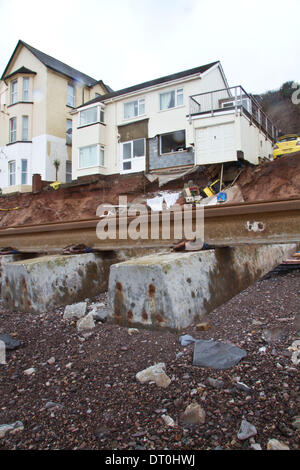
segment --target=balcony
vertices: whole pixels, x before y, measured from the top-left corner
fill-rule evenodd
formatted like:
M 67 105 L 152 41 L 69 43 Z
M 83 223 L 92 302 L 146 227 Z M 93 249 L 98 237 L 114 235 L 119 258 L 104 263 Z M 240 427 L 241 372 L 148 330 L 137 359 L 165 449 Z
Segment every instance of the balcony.
M 195 116 L 200 117 L 200 116 L 207 117 L 208 115 L 213 116 L 221 113 L 225 114 L 230 113 L 243 114 L 249 119 L 250 123 L 256 126 L 268 137 L 272 140 L 275 141 L 277 137 L 277 130 L 272 122 L 263 111 L 261 107 L 253 96 L 249 95 L 241 86 L 236 86 L 234 87 L 226 88 L 209 92 L 193 95 L 189 97 L 189 114 L 188 116 L 190 120 Z

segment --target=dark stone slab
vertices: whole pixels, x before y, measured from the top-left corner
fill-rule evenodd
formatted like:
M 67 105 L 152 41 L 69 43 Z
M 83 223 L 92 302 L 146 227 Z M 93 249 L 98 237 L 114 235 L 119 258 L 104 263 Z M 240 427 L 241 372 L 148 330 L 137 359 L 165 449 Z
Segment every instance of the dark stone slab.
M 234 366 L 243 358 L 247 355 L 246 351 L 237 347 L 232 344 L 228 343 L 218 342 L 210 340 L 196 340 L 194 350 L 193 365 L 204 367 L 209 367 L 215 369 L 226 369 Z
M 13 350 L 17 348 L 21 345 L 21 342 L 12 338 L 12 337 L 7 334 L 0 334 L 0 341 L 3 341 L 7 350 Z

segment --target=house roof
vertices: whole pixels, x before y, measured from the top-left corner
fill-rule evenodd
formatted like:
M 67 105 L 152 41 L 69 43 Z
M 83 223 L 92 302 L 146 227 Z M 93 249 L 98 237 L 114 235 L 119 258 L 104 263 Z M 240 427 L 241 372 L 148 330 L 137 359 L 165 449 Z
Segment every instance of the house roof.
M 10 74 L 4 77 L 4 81 L 5 80 L 15 75 L 20 74 L 25 74 L 32 75 L 32 74 L 36 75 L 36 72 L 33 71 L 23 66 L 21 67 Z
M 87 86 L 93 86 L 101 82 L 110 93 L 111 89 L 104 84 L 101 80 L 99 81 L 81 72 L 58 60 L 44 53 L 33 47 L 21 40 L 19 40 L 17 45 L 11 57 L 1 78 L 3 81 L 6 72 L 13 57 L 19 45 L 23 45 L 25 47 L 47 67 L 68 77 L 84 84 Z
M 108 93 L 89 101 L 78 107 L 79 108 L 91 104 L 95 102 L 101 102 L 111 98 L 117 97 L 122 95 L 140 90 L 171 81 L 187 77 L 191 75 L 203 73 L 215 65 L 219 63 L 219 60 L 211 63 L 194 68 L 184 71 L 169 75 L 145 82 L 126 88 Z

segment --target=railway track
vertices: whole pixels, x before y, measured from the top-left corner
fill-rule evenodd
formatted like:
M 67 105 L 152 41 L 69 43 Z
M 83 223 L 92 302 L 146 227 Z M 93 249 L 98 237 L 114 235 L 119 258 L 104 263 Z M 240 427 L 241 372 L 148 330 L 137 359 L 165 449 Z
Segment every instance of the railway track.
M 0 229 L 0 248 L 9 246 L 16 248 L 19 252 L 54 253 L 61 252 L 64 247 L 71 245 L 84 244 L 90 248 L 101 251 L 107 251 L 119 249 L 143 247 L 144 248 L 169 247 L 178 242 L 182 237 L 178 236 L 181 222 L 178 218 L 178 213 L 164 211 L 140 216 L 117 216 L 115 224 L 111 224 L 106 233 L 107 238 L 103 240 L 98 239 L 96 231 L 100 219 L 96 218 L 74 221 L 56 222 L 34 225 L 12 226 Z M 300 242 L 300 197 L 292 199 L 221 205 L 204 207 L 204 238 L 206 243 L 218 246 L 235 246 L 245 244 L 267 244 Z M 136 224 L 138 220 L 148 233 L 148 238 L 124 238 L 124 233 L 132 223 Z M 189 208 L 185 213 L 187 218 L 191 219 L 193 229 L 196 229 L 197 208 Z M 166 238 L 162 228 L 169 216 L 170 233 Z M 106 222 L 113 219 L 106 217 Z M 153 232 L 157 236 L 152 236 Z

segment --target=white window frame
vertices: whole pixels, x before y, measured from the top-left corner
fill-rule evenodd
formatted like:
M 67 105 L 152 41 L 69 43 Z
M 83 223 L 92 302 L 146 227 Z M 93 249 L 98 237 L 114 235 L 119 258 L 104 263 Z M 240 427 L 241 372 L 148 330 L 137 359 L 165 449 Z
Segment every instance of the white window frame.
M 17 141 L 17 118 L 15 117 L 11 117 L 9 121 L 9 143 L 13 143 Z M 14 122 L 14 127 L 13 125 Z
M 123 119 L 126 120 L 132 119 L 138 117 L 143 116 L 146 114 L 145 99 L 146 98 L 139 98 L 139 99 L 128 101 L 125 103 L 123 103 Z M 136 108 L 135 108 L 135 105 L 134 108 L 135 109 L 137 109 L 137 114 L 133 114 L 132 116 L 126 116 L 125 109 L 126 109 L 126 105 L 132 104 L 136 103 L 138 103 L 137 104 Z
M 121 157 L 122 167 L 122 171 L 131 171 L 132 167 L 132 164 L 130 169 L 124 169 L 123 164 L 127 162 L 131 162 L 136 158 L 145 158 L 146 154 L 146 139 L 144 138 L 138 138 L 140 139 L 136 139 L 129 141 L 125 142 L 121 142 Z M 134 142 L 139 140 L 143 140 L 144 148 L 144 153 L 143 155 L 135 156 L 133 154 Z M 131 148 L 130 157 L 128 157 L 124 158 L 124 146 L 130 144 Z
M 25 115 L 23 115 L 22 118 L 22 141 L 28 141 L 29 139 L 29 116 Z M 27 121 L 27 126 L 24 126 L 24 125 Z
M 100 123 L 104 124 L 104 107 L 102 106 L 94 106 L 83 110 L 79 112 L 79 127 L 82 127 L 98 123 Z M 88 122 L 86 120 L 84 124 L 83 122 L 83 118 L 85 112 L 86 113 L 91 110 L 97 108 L 96 119 L 95 121 L 92 121 Z
M 8 162 L 8 185 L 11 186 L 15 186 L 16 184 L 16 161 L 14 160 Z M 13 168 L 13 172 L 12 170 Z
M 182 130 L 170 132 L 162 134 L 159 137 L 159 149 L 160 155 L 166 155 L 178 153 L 182 152 L 186 150 L 186 133 L 185 129 L 180 129 Z M 162 153 L 162 138 L 165 136 L 172 134 L 176 133 L 174 132 L 184 132 L 185 136 L 185 144 L 183 148 L 179 150 L 176 150 L 169 152 Z
M 103 145 L 97 144 L 93 144 L 95 145 L 83 146 L 85 147 L 80 147 L 78 151 L 78 169 L 84 169 L 98 167 L 104 167 L 105 165 L 105 150 Z M 80 151 L 91 147 L 96 147 L 96 163 L 88 166 L 80 166 Z
M 29 89 L 30 81 L 29 77 L 23 77 L 23 93 L 22 100 L 25 101 L 29 101 Z M 27 84 L 27 86 L 24 85 Z
M 18 102 L 18 80 L 13 80 L 11 83 L 10 103 L 10 104 L 14 104 Z M 15 85 L 15 89 L 14 87 Z
M 21 159 L 21 184 L 23 185 L 27 185 L 28 183 L 28 160 L 26 159 Z M 23 162 L 26 162 L 26 170 L 23 170 Z M 25 182 L 23 182 L 23 175 L 25 175 Z
M 73 107 L 75 107 L 75 86 L 71 83 L 69 82 L 67 85 L 67 105 Z M 72 93 L 70 93 L 70 90 L 72 90 Z
M 171 109 L 177 108 L 183 106 L 184 106 L 184 91 L 183 87 L 179 87 L 181 88 L 175 88 L 171 90 L 166 91 L 159 94 L 159 110 L 161 111 L 165 111 Z M 164 95 L 168 94 L 170 93 L 174 93 L 174 106 L 166 107 L 162 107 L 161 102 L 161 96 Z M 178 98 L 182 96 L 182 103 L 180 99 Z

